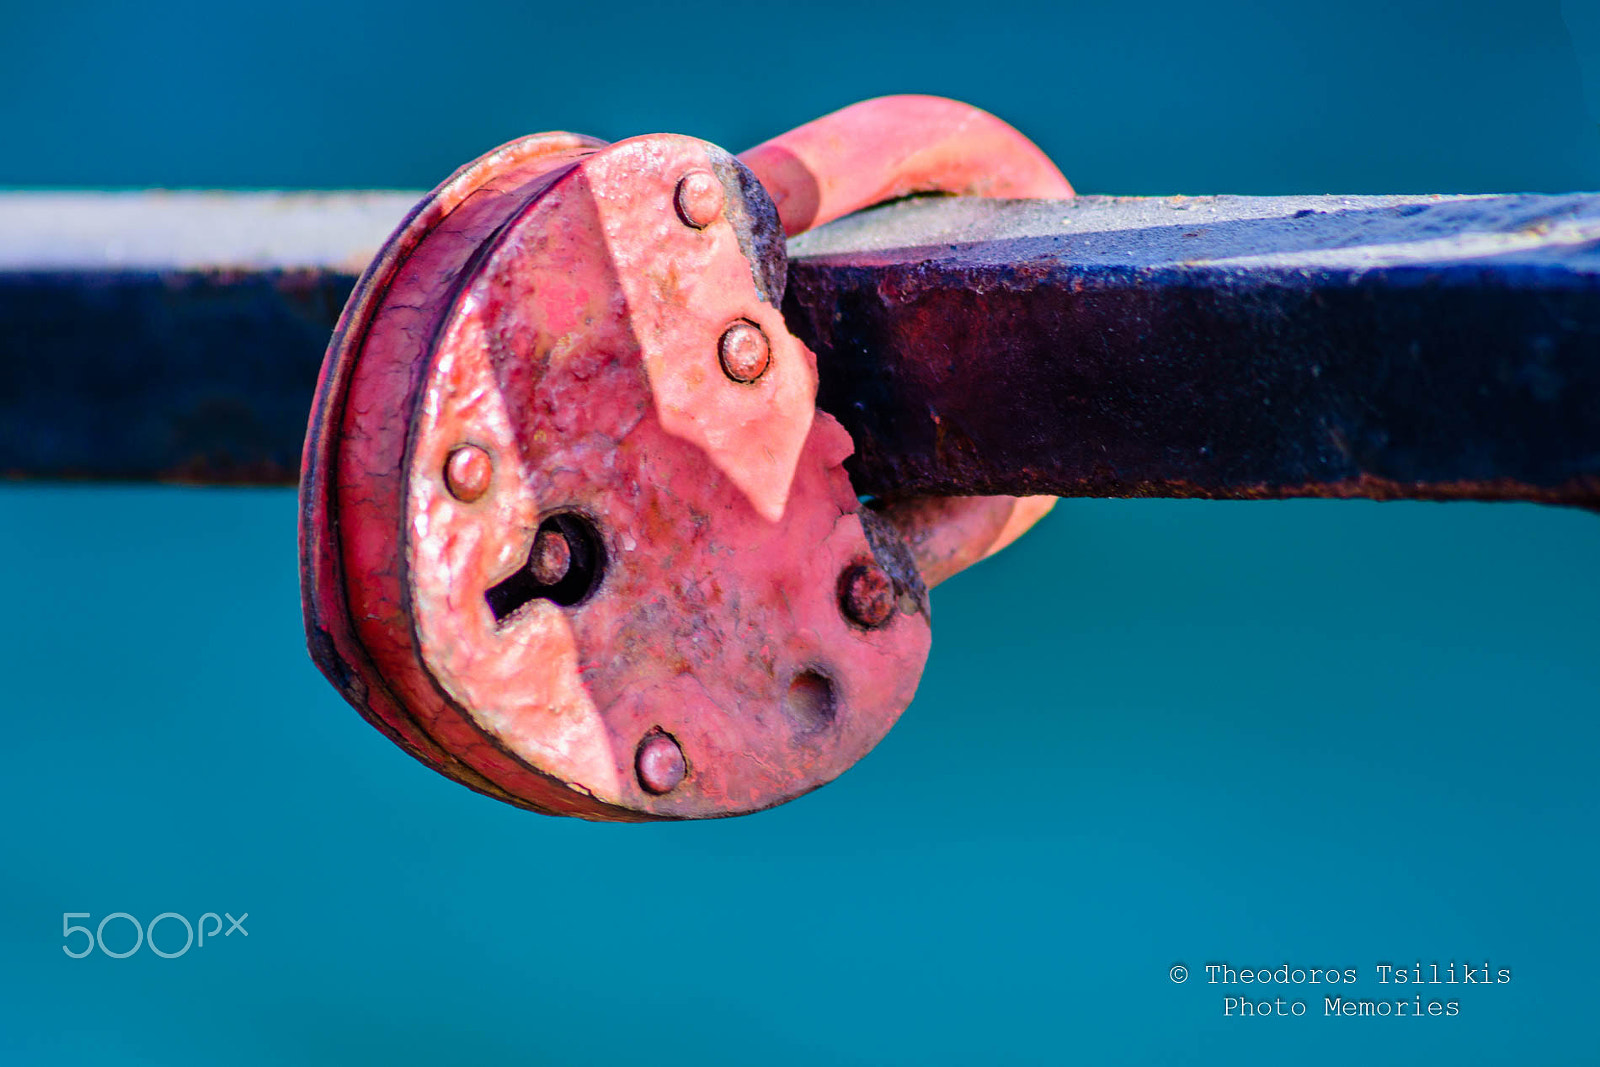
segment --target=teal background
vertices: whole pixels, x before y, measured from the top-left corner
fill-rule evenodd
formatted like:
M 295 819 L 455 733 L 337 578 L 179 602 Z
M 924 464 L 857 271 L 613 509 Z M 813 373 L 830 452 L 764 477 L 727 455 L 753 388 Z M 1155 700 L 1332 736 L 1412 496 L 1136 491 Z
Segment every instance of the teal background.
M 0 661 L 6 734 L 0 798 L 0 1062 L 30 1064 L 1407 1064 L 1600 1064 L 1596 749 L 1600 749 L 1600 517 L 1534 506 L 1070 500 L 1018 546 L 935 592 L 935 649 L 916 702 L 880 748 L 828 789 L 763 815 L 713 823 L 617 827 L 541 818 L 488 801 L 422 769 L 368 728 L 317 674 L 302 649 L 291 491 L 0 485 Z M 10 4 L 0 8 L 0 184 L 23 186 L 425 187 L 499 140 L 557 126 L 609 137 L 672 129 L 740 148 L 846 102 L 890 90 L 945 93 L 989 107 L 1033 135 L 1087 193 L 1559 191 L 1600 187 L 1600 11 L 1594 3 L 1357 2 L 1326 5 L 1231 3 L 561 7 L 510 4 Z M 1461 1002 L 1455 1018 L 1324 1019 L 1320 988 L 1302 987 L 1306 1018 L 1223 1018 L 1223 987 L 1205 984 L 1203 965 L 1358 968 L 1358 997 L 1408 997 L 1375 981 L 1373 964 L 1421 960 L 1510 967 L 1510 985 L 1422 989 Z M 247 930 L 175 959 L 62 955 L 61 912 L 199 913 L 248 911 Z

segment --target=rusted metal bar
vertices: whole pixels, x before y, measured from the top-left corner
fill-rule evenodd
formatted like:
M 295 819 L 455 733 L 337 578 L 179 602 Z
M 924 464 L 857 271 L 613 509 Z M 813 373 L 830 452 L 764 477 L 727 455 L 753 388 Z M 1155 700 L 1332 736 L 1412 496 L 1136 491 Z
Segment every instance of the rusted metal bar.
M 225 193 L 23 194 L 0 195 L 0 476 L 291 484 L 297 475 L 309 407 L 329 335 L 360 271 L 420 195 L 411 193 L 294 194 Z
M 1530 500 L 1597 506 L 1600 495 L 1600 196 L 1079 198 L 1069 201 L 1000 202 L 942 198 L 902 201 L 842 220 L 792 241 L 786 319 L 819 356 L 820 406 L 843 421 L 857 445 L 851 474 L 858 491 L 886 495 L 1027 494 L 1249 498 L 1303 496 Z
M 1600 488 L 1600 196 L 1498 197 L 1083 198 L 1033 203 L 946 198 L 906 201 L 841 220 L 792 241 L 786 316 L 821 360 L 821 406 L 844 421 L 857 443 L 853 471 L 861 492 L 1264 497 L 1300 495 L 1520 499 L 1595 504 Z M 162 194 L 0 195 L 0 472 L 14 476 L 287 483 L 295 479 L 310 399 L 328 335 L 359 271 L 416 199 L 415 194 Z

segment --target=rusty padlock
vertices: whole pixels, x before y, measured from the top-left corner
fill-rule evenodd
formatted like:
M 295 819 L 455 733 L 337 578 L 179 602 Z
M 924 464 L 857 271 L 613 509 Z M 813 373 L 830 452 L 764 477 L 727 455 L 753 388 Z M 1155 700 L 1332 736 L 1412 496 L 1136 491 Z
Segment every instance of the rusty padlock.
M 856 104 L 735 157 L 690 136 L 650 135 L 611 144 L 560 132 L 521 138 L 462 168 L 415 207 L 359 281 L 327 351 L 305 450 L 301 490 L 303 597 L 311 651 L 324 672 L 366 718 L 417 759 L 480 792 L 541 812 L 611 820 L 718 817 L 765 809 L 827 783 L 873 748 L 911 700 L 931 644 L 927 587 L 1011 541 L 1049 508 L 1048 498 L 927 498 L 863 507 L 842 465 L 853 444 L 835 419 L 816 409 L 816 360 L 784 323 L 785 237 L 888 199 L 926 191 L 1026 198 L 1071 196 L 1071 188 L 1039 149 L 998 119 L 968 106 L 932 97 L 892 97 Z

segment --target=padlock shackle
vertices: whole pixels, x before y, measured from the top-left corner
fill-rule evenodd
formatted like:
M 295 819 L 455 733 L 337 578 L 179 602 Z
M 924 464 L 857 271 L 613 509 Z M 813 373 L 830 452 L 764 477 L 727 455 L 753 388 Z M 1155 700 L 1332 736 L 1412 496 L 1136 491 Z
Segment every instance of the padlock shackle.
M 862 209 L 910 195 L 936 193 L 1024 199 L 1072 197 L 1073 189 L 1046 154 L 1014 128 L 979 108 L 950 99 L 923 95 L 892 95 L 853 104 L 780 135 L 741 154 L 739 159 L 757 175 L 772 197 L 786 233 L 792 236 Z
M 744 152 L 739 158 L 758 176 L 774 201 L 786 233 L 791 237 L 849 214 L 905 197 L 921 194 L 948 194 L 1010 199 L 1065 199 L 1075 195 L 1071 185 L 1046 155 L 1018 130 L 979 108 L 950 99 L 924 95 L 892 95 L 859 102 L 808 123 Z M 1045 515 L 1056 502 L 1053 496 L 910 497 L 890 502 L 884 513 L 909 544 L 924 580 L 930 587 L 1009 545 Z

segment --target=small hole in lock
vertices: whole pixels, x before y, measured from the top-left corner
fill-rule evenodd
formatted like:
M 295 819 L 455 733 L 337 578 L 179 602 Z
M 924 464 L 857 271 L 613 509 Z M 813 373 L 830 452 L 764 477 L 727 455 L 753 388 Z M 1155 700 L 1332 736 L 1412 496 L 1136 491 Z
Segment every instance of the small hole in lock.
M 526 561 L 515 573 L 487 590 L 484 595 L 497 623 L 502 623 L 534 599 L 547 599 L 562 607 L 570 607 L 585 601 L 600 584 L 605 564 L 603 543 L 595 526 L 586 516 L 572 512 L 563 512 L 548 517 L 541 523 Z
M 811 733 L 831 726 L 837 715 L 837 697 L 833 682 L 826 676 L 814 670 L 804 670 L 794 678 L 784 699 L 784 711 L 801 733 Z

